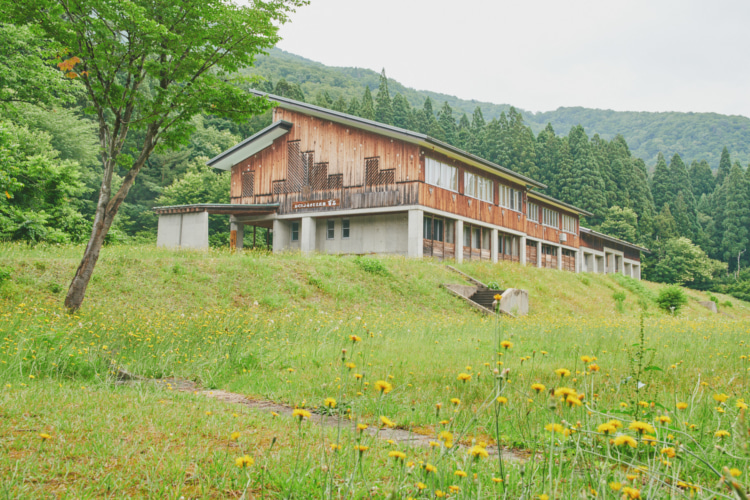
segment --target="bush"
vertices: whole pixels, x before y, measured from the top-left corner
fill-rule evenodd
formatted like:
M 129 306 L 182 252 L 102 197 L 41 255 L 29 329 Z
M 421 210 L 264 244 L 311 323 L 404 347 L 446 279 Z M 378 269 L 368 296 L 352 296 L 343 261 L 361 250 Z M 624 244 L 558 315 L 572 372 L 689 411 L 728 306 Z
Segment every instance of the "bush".
M 360 256 L 355 259 L 355 263 L 363 270 L 370 273 L 385 276 L 390 275 L 387 269 L 382 263 L 382 262 L 374 258 Z
M 667 312 L 671 312 L 678 313 L 681 308 L 688 303 L 687 296 L 683 289 L 677 286 L 669 286 L 659 291 L 656 301 L 660 308 Z
M 619 313 L 623 313 L 624 311 L 624 302 L 626 298 L 626 296 L 624 292 L 620 291 L 621 292 L 616 292 L 613 294 L 613 298 L 615 301 L 615 305 L 616 309 Z

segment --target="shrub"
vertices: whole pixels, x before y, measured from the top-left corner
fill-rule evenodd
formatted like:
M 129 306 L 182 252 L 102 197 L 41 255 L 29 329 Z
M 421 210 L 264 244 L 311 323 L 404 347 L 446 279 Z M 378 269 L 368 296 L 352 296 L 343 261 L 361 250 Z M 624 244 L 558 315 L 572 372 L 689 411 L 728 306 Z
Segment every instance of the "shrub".
M 389 275 L 387 268 L 377 259 L 369 257 L 359 256 L 355 259 L 355 263 L 363 270 L 370 273 L 385 276 Z
M 688 303 L 687 295 L 682 288 L 673 285 L 662 289 L 657 296 L 656 301 L 660 308 L 664 310 L 664 311 L 678 313 L 681 308 Z
M 626 296 L 624 292 L 620 291 L 621 292 L 616 292 L 613 294 L 613 298 L 615 301 L 615 305 L 616 309 L 619 313 L 623 313 L 624 311 L 624 302 L 626 298 Z

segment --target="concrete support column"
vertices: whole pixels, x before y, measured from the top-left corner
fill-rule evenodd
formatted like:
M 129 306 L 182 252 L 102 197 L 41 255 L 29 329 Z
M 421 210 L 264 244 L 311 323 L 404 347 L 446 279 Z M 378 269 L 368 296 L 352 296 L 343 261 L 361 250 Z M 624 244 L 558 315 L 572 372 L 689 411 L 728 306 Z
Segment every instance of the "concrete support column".
M 562 270 L 562 250 L 563 250 L 561 246 L 557 246 L 557 268 L 558 270 Z
M 498 263 L 498 251 L 499 247 L 498 242 L 498 229 L 491 229 L 491 243 L 490 247 L 492 263 Z
M 520 239 L 520 246 L 519 250 L 520 264 L 525 266 L 526 264 L 526 236 L 521 236 Z
M 455 259 L 458 264 L 463 263 L 463 221 L 457 220 L 455 223 L 455 229 L 456 233 L 455 238 Z
M 291 233 L 289 224 L 281 220 L 273 220 L 273 234 L 272 249 L 273 253 L 278 253 L 284 250 L 289 243 Z
M 408 216 L 407 256 L 414 258 L 422 258 L 424 245 L 423 238 L 423 229 L 424 212 L 421 210 L 409 210 Z
M 542 245 L 541 240 L 537 240 L 536 247 L 537 245 L 537 260 L 536 264 L 537 268 L 541 268 L 542 266 Z
M 234 249 L 240 251 L 243 249 L 244 229 L 244 224 L 234 221 L 234 216 L 230 216 L 230 246 L 232 246 L 232 242 L 234 242 Z
M 581 271 L 581 264 L 580 260 L 582 255 L 582 251 L 578 250 L 576 251 L 575 252 L 575 256 L 574 263 L 575 261 L 574 268 L 574 272 L 576 273 L 580 273 Z
M 316 219 L 309 217 L 304 217 L 301 219 L 300 236 L 300 249 L 303 254 L 309 254 L 314 252 L 316 248 Z
M 625 269 L 624 257 L 616 257 L 620 259 L 620 263 L 621 273 L 626 276 L 627 276 Z

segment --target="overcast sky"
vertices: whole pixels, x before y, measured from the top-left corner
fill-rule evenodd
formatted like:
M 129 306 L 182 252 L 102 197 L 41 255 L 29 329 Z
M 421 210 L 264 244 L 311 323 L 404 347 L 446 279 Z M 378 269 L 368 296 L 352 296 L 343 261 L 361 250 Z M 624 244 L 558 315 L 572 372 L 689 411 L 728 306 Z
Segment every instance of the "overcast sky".
M 332 66 L 358 66 L 378 71 L 385 66 L 388 76 L 410 87 L 455 95 L 461 98 L 511 104 L 530 111 L 548 111 L 564 106 L 640 111 L 695 111 L 750 116 L 750 0 L 613 1 L 553 0 L 482 1 L 477 0 L 314 0 L 294 14 L 290 23 L 282 27 L 280 49 Z

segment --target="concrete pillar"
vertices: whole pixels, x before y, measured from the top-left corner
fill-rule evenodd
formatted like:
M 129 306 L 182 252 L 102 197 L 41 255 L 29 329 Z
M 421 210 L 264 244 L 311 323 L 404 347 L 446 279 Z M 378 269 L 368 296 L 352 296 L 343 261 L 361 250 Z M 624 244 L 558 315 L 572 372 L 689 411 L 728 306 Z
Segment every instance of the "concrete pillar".
M 562 250 L 563 250 L 561 246 L 557 246 L 557 268 L 558 270 L 562 270 Z
M 581 265 L 580 260 L 582 253 L 579 249 L 575 251 L 574 266 L 574 272 L 576 273 L 580 273 L 581 271 Z
M 407 255 L 412 258 L 423 258 L 424 238 L 423 234 L 424 230 L 423 224 L 424 222 L 424 212 L 421 210 L 408 210 Z
M 303 254 L 309 254 L 314 252 L 316 248 L 316 219 L 309 217 L 304 217 L 301 219 L 300 232 L 300 249 Z
M 244 224 L 232 220 L 234 216 L 230 216 L 230 243 L 232 240 L 232 233 L 234 233 L 235 243 L 235 247 L 237 251 L 241 251 L 243 249 L 244 229 Z
M 519 248 L 520 256 L 520 264 L 525 266 L 526 264 L 526 240 L 527 240 L 526 236 L 521 236 L 520 239 L 520 250 Z
M 491 229 L 491 243 L 490 247 L 492 262 L 497 264 L 498 260 L 498 251 L 499 247 L 498 242 L 498 229 Z
M 456 233 L 455 238 L 455 259 L 458 264 L 463 263 L 463 221 L 457 220 L 455 223 L 455 229 Z
M 541 240 L 537 240 L 537 260 L 536 264 L 537 268 L 541 268 L 542 266 L 542 245 Z
M 273 221 L 273 236 L 272 249 L 273 253 L 278 253 L 288 248 L 290 241 L 291 231 L 290 224 L 284 221 L 277 219 Z

